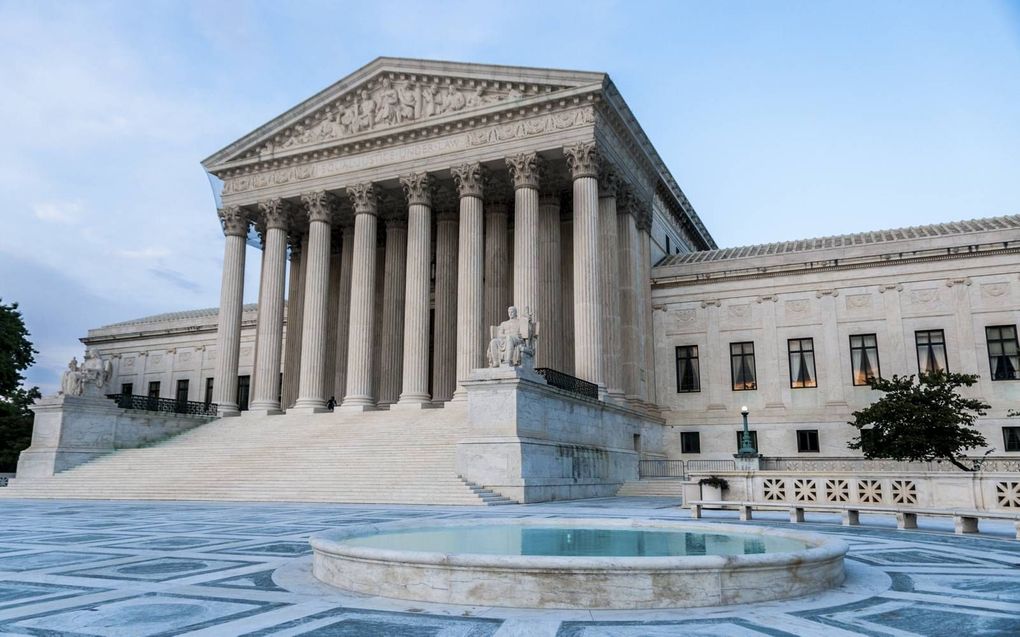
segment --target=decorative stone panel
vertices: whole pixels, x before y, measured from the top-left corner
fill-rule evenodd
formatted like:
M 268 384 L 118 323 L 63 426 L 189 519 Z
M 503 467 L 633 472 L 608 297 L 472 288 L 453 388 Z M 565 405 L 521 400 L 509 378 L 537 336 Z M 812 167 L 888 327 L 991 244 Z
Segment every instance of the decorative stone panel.
M 881 481 L 873 479 L 863 479 L 858 481 L 858 499 L 861 504 L 880 504 L 883 500 L 883 490 Z
M 828 502 L 849 502 L 850 498 L 850 489 L 848 480 L 842 479 L 829 479 L 825 481 L 825 491 Z
M 793 479 L 793 490 L 794 500 L 798 502 L 817 502 L 817 490 L 815 480 L 809 479 Z
M 1008 481 L 996 482 L 996 499 L 999 507 L 1008 508 L 1020 508 L 1020 482 Z
M 896 504 L 917 505 L 917 491 L 916 484 L 911 480 L 893 480 L 891 483 L 891 490 L 892 502 Z
M 785 480 L 781 478 L 765 478 L 763 485 L 763 492 L 765 501 L 774 502 L 781 502 L 786 501 L 786 489 Z

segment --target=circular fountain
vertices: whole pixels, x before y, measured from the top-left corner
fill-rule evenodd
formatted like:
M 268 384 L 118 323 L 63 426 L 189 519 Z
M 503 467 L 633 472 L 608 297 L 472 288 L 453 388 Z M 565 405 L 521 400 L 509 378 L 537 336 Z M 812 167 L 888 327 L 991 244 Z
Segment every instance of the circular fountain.
M 359 593 L 425 602 L 529 608 L 634 609 L 708 606 L 756 602 L 800 596 L 838 586 L 844 579 L 843 558 L 848 549 L 845 542 L 813 534 L 760 527 L 654 520 L 569 519 L 526 518 L 509 520 L 443 521 L 408 521 L 346 528 L 312 536 L 314 576 L 331 585 Z

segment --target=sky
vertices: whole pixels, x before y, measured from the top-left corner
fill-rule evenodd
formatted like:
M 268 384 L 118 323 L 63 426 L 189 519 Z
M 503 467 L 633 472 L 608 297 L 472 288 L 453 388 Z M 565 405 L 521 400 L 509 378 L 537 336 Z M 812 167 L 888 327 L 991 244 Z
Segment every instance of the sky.
M 1020 213 L 1020 0 L 779 1 L 578 1 L 356 2 L 172 0 L 87 1 L 0 0 L 0 300 L 19 303 L 38 353 L 27 382 L 53 392 L 69 358 L 84 351 L 79 339 L 92 327 L 157 313 L 218 305 L 223 241 L 202 159 L 381 55 L 608 72 L 720 247 Z M 258 253 L 249 247 L 245 302 L 257 300 Z

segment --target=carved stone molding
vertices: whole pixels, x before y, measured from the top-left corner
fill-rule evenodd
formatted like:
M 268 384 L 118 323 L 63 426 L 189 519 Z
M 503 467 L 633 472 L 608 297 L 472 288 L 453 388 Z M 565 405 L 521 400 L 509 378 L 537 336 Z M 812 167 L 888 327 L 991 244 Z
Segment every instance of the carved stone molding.
M 333 195 L 324 191 L 316 191 L 301 195 L 301 199 L 310 222 L 322 221 L 321 222 L 331 223 L 335 204 Z
M 295 261 L 300 260 L 302 253 L 302 240 L 303 236 L 293 225 L 287 235 L 287 240 L 289 248 L 291 261 Z
M 778 303 L 778 295 L 773 294 L 771 295 L 765 295 L 759 296 L 755 298 L 756 303 L 760 304 L 766 301 L 769 301 L 774 303 Z
M 532 151 L 531 153 L 522 153 L 506 158 L 506 164 L 509 170 L 515 189 L 525 188 L 538 189 L 543 169 L 543 159 Z
M 408 205 L 422 205 L 431 207 L 432 203 L 433 187 L 434 186 L 432 177 L 426 173 L 413 173 L 399 178 L 399 182 L 404 192 Z
M 239 236 L 243 237 L 247 236 L 250 222 L 245 212 L 238 206 L 229 206 L 218 210 L 218 214 L 223 230 L 225 236 Z
M 586 177 L 597 178 L 600 160 L 596 142 L 580 142 L 562 148 L 573 179 L 578 179 Z
M 903 284 L 884 284 L 879 286 L 878 291 L 883 294 L 888 291 L 895 291 L 899 292 L 903 290 Z
M 280 197 L 258 202 L 261 219 L 266 229 L 287 229 L 289 224 L 290 205 Z
M 377 215 L 378 211 L 378 201 L 373 183 L 365 183 L 355 184 L 347 188 L 347 193 L 350 198 L 356 214 L 366 214 Z
M 486 179 L 486 172 L 480 163 L 467 163 L 452 167 L 451 172 L 457 188 L 460 198 L 469 197 L 483 198 L 484 186 Z
M 598 179 L 599 183 L 599 198 L 619 198 L 618 190 L 619 180 L 613 168 L 604 162 L 599 167 Z M 618 213 L 619 211 L 619 203 L 618 205 Z
M 968 286 L 972 285 L 972 280 L 968 277 L 964 277 L 962 278 L 948 279 L 946 282 L 946 286 L 951 288 L 955 285 L 963 285 Z
M 840 292 L 836 289 L 824 289 L 816 291 L 816 298 L 821 298 L 827 296 L 838 297 Z
M 714 299 L 710 300 L 706 300 L 701 302 L 701 308 L 704 309 L 711 306 L 717 307 L 721 307 L 721 301 L 718 299 Z

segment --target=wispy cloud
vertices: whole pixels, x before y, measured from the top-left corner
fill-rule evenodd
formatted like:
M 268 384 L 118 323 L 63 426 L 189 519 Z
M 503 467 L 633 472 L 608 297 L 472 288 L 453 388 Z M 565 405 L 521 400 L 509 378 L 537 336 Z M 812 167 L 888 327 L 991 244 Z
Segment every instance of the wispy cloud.
M 77 202 L 45 202 L 34 205 L 33 213 L 37 219 L 44 221 L 72 225 L 78 223 L 80 219 L 81 208 L 81 204 Z

